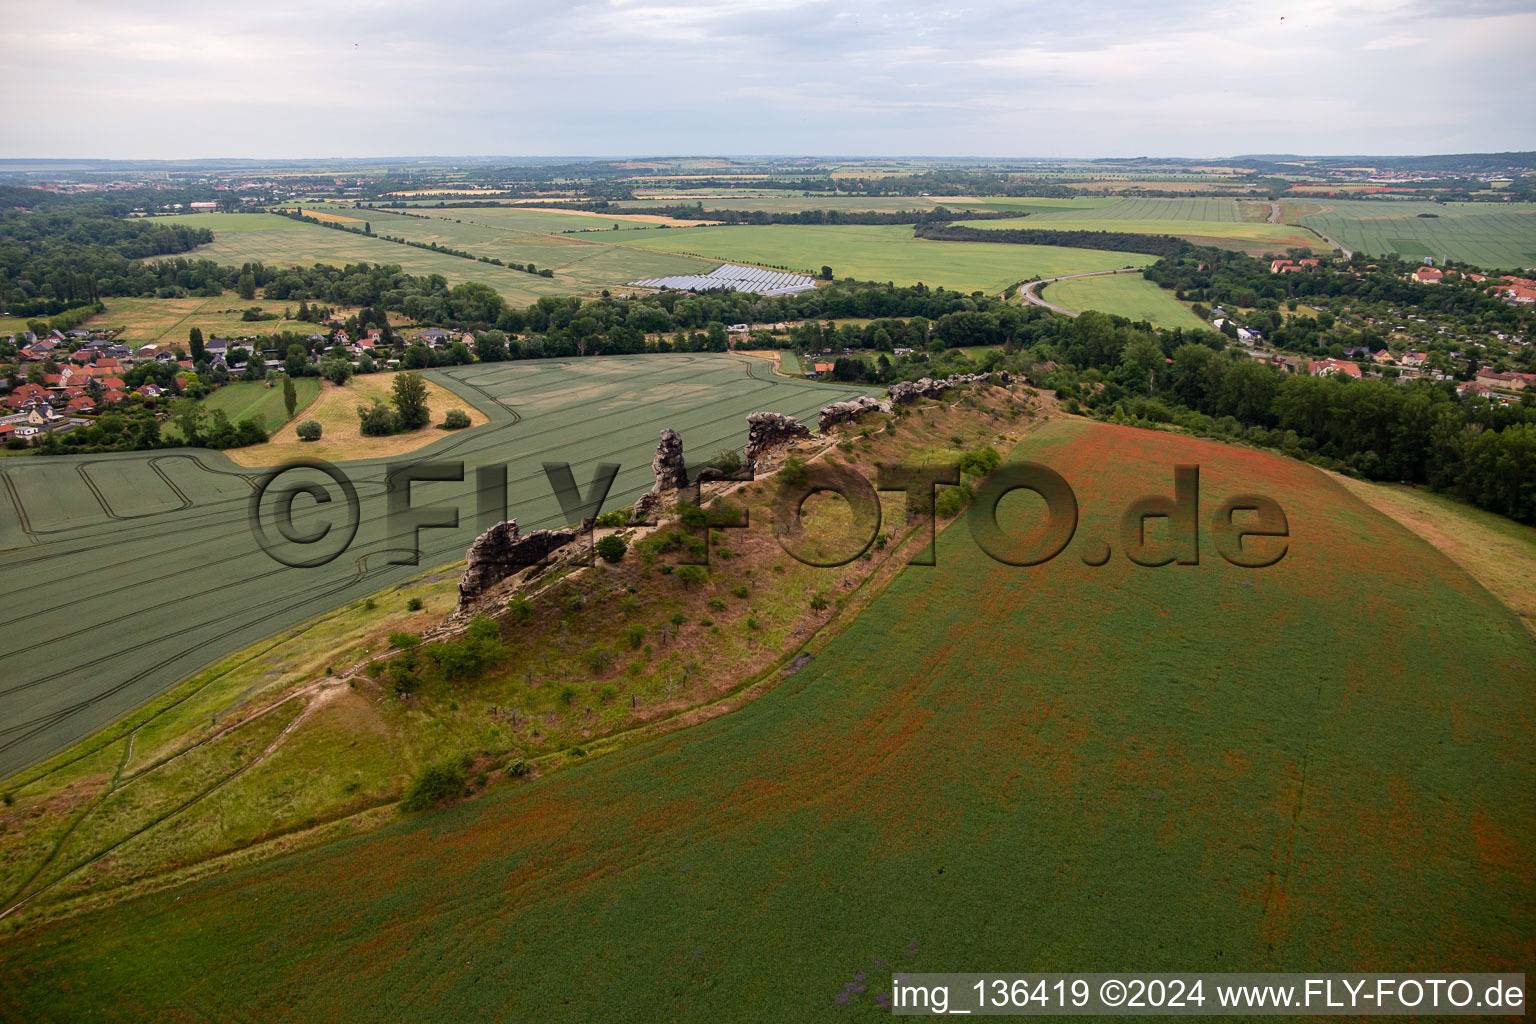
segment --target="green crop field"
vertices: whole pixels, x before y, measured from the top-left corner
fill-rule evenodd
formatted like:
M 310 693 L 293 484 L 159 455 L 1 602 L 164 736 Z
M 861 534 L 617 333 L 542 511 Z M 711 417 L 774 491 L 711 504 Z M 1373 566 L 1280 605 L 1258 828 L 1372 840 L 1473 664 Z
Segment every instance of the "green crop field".
M 1241 248 L 1249 252 L 1282 251 L 1290 247 L 1325 248 L 1325 243 L 1301 226 L 1265 223 L 1270 208 L 1267 202 L 1217 198 L 1166 199 L 1137 197 L 1118 199 L 1057 200 L 1052 207 L 1030 207 L 1030 216 L 1021 220 L 959 221 L 961 225 L 992 230 L 1021 229 L 1095 230 L 1173 235 L 1204 244 Z
M 909 567 L 854 623 L 768 693 L 737 711 L 377 833 L 18 933 L 0 945 L 0 1015 L 47 1021 L 274 1018 L 313 1020 L 817 1020 L 837 1014 L 873 1021 L 893 972 L 1026 968 L 1038 971 L 1240 971 L 1525 970 L 1532 928 L 1536 785 L 1529 770 L 1531 639 L 1513 615 L 1440 554 L 1312 468 L 1265 453 L 1126 428 L 1058 420 L 1029 439 L 1013 457 L 1045 462 L 1066 475 L 1081 505 L 1077 538 L 1057 560 L 1026 569 L 989 560 L 960 522 L 941 535 L 935 567 Z M 1285 559 L 1264 570 L 1228 565 L 1202 526 L 1200 564 L 1147 568 L 1129 563 L 1119 541 L 1120 510 L 1139 495 L 1169 493 L 1174 462 L 1200 465 L 1202 514 L 1232 494 L 1260 492 L 1282 505 L 1291 530 Z M 999 513 L 1015 529 L 1034 501 L 1008 498 Z M 1084 564 L 1102 537 L 1114 552 L 1099 569 Z
M 361 498 L 360 527 L 346 554 L 320 569 L 285 569 L 261 551 L 246 518 L 257 470 L 242 468 L 215 451 L 176 449 L 149 452 L 5 460 L 0 479 L 0 566 L 10 584 L 0 599 L 0 622 L 12 637 L 27 637 L 0 650 L 0 778 L 85 736 L 231 651 L 420 571 L 387 563 L 393 552 L 417 542 L 390 532 L 383 513 L 384 475 L 387 459 L 343 463 Z M 566 522 L 540 467 L 545 460 L 569 461 L 583 486 L 600 460 L 622 463 L 609 506 L 625 505 L 652 484 L 651 460 L 661 428 L 682 430 L 695 453 L 745 442 L 747 413 L 765 409 L 803 417 L 850 393 L 847 388 L 778 378 L 760 361 L 745 357 L 679 354 L 476 365 L 429 373 L 490 416 L 487 426 L 449 435 L 412 457 L 465 460 L 466 484 L 416 486 L 427 500 L 459 503 L 462 529 L 422 531 L 423 565 L 440 565 L 460 558 L 477 532 L 473 466 L 493 462 L 508 465 L 509 509 L 525 530 Z M 334 518 L 304 500 L 299 522 Z M 59 587 L 58 580 L 88 580 L 90 585 Z
M 1407 259 L 1435 258 L 1438 262 L 1447 258 L 1493 269 L 1536 268 L 1536 205 L 1481 203 L 1445 204 L 1418 201 L 1320 200 L 1323 211 L 1300 216 L 1301 224 L 1317 229 L 1350 249 L 1376 255 L 1395 253 Z
M 1060 281 L 1049 284 L 1042 289 L 1041 297 L 1052 303 L 1075 311 L 1098 310 L 1126 317 L 1136 321 L 1146 320 L 1159 327 L 1209 330 L 1210 326 L 1197 317 L 1168 291 L 1138 275 L 1130 274 L 1117 274 Z
M 289 420 L 283 396 L 284 390 L 280 383 L 270 387 L 263 381 L 241 381 L 226 385 L 205 398 L 203 403 L 210 413 L 222 409 L 232 422 L 260 416 L 269 432 L 276 430 Z M 297 399 L 296 415 L 301 414 L 319 394 L 321 384 L 317 378 L 299 378 L 294 381 Z
M 323 206 L 305 212 L 369 222 L 376 234 L 386 234 L 424 243 L 432 243 L 486 257 L 554 270 L 554 281 L 458 258 L 470 279 L 486 281 L 508 295 L 507 286 L 499 283 L 511 274 L 514 286 L 527 286 L 525 282 L 554 283 L 565 291 L 594 291 L 647 277 L 707 272 L 715 265 L 676 255 L 645 252 L 613 244 L 612 236 L 653 226 L 642 220 L 626 220 L 571 213 L 503 208 L 431 211 L 409 216 L 377 210 L 363 210 L 340 206 Z M 394 244 L 396 251 L 439 259 L 455 258 Z M 324 228 L 322 232 L 371 244 L 378 241 Z M 529 302 L 529 298 L 508 297 L 510 301 Z
M 921 283 L 969 292 L 975 289 L 997 294 L 1011 284 L 1037 275 L 1043 277 L 1144 264 L 1146 255 L 1048 246 L 1025 246 L 977 242 L 940 242 L 914 238 L 910 225 L 801 226 L 797 225 L 694 227 L 646 232 L 618 232 L 622 243 L 689 254 L 709 259 L 787 267 L 800 272 L 815 272 L 823 265 L 831 265 L 836 276 L 903 284 Z

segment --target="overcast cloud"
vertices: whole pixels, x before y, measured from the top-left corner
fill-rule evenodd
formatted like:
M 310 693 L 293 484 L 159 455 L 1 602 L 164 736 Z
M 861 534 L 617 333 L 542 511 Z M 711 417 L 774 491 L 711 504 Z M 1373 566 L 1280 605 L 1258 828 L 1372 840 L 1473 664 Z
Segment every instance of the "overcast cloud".
M 0 46 L 8 55 L 2 156 L 155 158 L 427 155 L 558 155 L 773 154 L 1041 156 L 1216 156 L 1246 153 L 1434 153 L 1536 149 L 1529 99 L 1536 93 L 1536 10 L 1532 3 L 1275 0 L 1228 2 L 892 2 L 805 0 L 611 0 L 571 4 L 474 0 L 221 3 L 166 1 L 0 0 Z

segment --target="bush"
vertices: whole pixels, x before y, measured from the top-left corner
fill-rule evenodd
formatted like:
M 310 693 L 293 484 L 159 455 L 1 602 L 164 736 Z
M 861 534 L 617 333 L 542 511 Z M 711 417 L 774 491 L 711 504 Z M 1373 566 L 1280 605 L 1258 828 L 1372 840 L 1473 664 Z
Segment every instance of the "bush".
M 604 513 L 596 519 L 596 526 L 610 528 L 618 528 L 626 526 L 629 521 L 629 514 L 627 510 L 620 509 Z
M 704 509 L 697 505 L 680 503 L 678 507 L 681 524 L 690 529 L 697 529 L 706 527 L 709 521 L 708 516 Z
M 413 597 L 407 601 L 407 611 L 420 611 L 423 607 L 423 603 L 422 599 Z
M 458 409 L 450 409 L 445 414 L 443 421 L 440 425 L 441 429 L 450 430 L 462 429 L 470 426 L 470 419 L 465 411 Z
M 939 493 L 935 503 L 935 513 L 941 517 L 955 516 L 965 509 L 975 495 L 968 485 L 963 484 L 959 486 L 945 486 Z
M 813 610 L 820 611 L 825 609 L 829 606 L 829 602 L 822 594 L 816 594 L 811 598 L 810 605 Z
M 514 595 L 507 603 L 508 618 L 513 624 L 522 625 L 531 621 L 534 611 L 532 603 L 522 595 Z
M 357 409 L 360 420 L 360 431 L 365 436 L 386 436 L 399 432 L 400 427 L 399 420 L 394 410 L 375 399 L 371 406 L 358 405 Z
M 471 760 L 467 753 L 444 759 L 421 770 L 412 782 L 401 802 L 401 810 L 408 812 L 424 810 L 448 800 L 462 796 L 465 791 Z
M 743 468 L 744 462 L 741 452 L 733 448 L 721 448 L 706 465 L 716 469 L 728 477 L 737 474 Z
M 598 540 L 595 546 L 596 553 L 605 561 L 611 563 L 617 563 L 622 559 L 627 550 L 627 543 L 621 536 L 610 534 Z
M 512 777 L 524 777 L 531 773 L 532 768 L 523 758 L 514 758 L 506 767 L 507 774 Z
M 320 439 L 324 428 L 317 420 L 309 419 L 297 425 L 296 430 L 297 436 L 303 441 L 315 441 Z
M 677 567 L 674 574 L 683 584 L 687 588 L 707 582 L 709 578 L 709 572 L 707 567 L 700 565 L 688 564 Z
M 779 474 L 784 483 L 790 486 L 803 486 L 809 482 L 809 473 L 805 462 L 796 456 L 791 456 L 786 461 Z
M 559 699 L 561 703 L 569 706 L 579 694 L 579 690 L 574 686 L 568 684 L 561 688 Z
M 605 673 L 611 666 L 613 662 L 612 652 L 605 646 L 595 646 L 584 651 L 582 656 L 588 669 L 595 674 Z
M 630 649 L 637 650 L 641 648 L 646 632 L 646 627 L 640 624 L 633 624 L 626 628 L 623 635 Z
M 399 631 L 389 633 L 388 640 L 391 645 L 402 650 L 410 650 L 420 645 L 421 639 L 419 635 L 412 633 Z

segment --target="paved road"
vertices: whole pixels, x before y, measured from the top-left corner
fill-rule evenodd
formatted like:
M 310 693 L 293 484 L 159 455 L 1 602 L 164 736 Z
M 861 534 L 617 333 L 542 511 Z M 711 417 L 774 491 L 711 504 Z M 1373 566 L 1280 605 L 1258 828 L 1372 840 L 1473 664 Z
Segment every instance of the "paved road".
M 1037 294 L 1037 289 L 1047 284 L 1063 280 L 1128 273 L 1140 273 L 1146 267 L 1128 267 L 1114 270 L 1067 275 L 1030 282 L 1021 287 L 1020 293 L 1028 303 L 1043 306 L 1066 315 L 1074 317 L 1079 316 L 1079 311 L 1073 311 L 1056 305 L 1044 299 Z
M 1270 210 L 1270 214 L 1267 222 L 1273 224 L 1280 223 L 1282 212 L 1279 202 L 1269 201 Z

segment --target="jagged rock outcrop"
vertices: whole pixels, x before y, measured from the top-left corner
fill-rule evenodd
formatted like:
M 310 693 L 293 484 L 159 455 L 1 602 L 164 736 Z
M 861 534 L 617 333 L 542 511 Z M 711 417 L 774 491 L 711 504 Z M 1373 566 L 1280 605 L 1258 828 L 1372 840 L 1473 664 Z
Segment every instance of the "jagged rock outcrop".
M 1006 371 L 1000 371 L 990 374 L 956 374 L 940 379 L 922 378 L 914 382 L 899 382 L 891 385 L 888 390 L 890 401 L 898 405 L 910 404 L 922 398 L 936 398 L 952 388 L 968 383 L 993 382 L 1006 386 L 1012 384 L 1013 376 Z
M 459 584 L 459 611 L 464 609 L 496 584 L 547 557 L 549 553 L 574 541 L 577 535 L 573 530 L 539 530 L 521 536 L 517 522 L 512 520 L 499 523 L 477 537 L 466 553 L 467 566 Z
M 853 419 L 870 412 L 891 413 L 892 406 L 890 401 L 881 401 L 868 396 L 861 396 L 856 399 L 831 404 L 821 409 L 818 418 L 818 430 L 824 434 L 832 427 L 839 423 Z
M 656 493 L 667 490 L 686 488 L 689 483 L 682 438 L 675 430 L 668 428 L 661 431 L 660 440 L 653 462 L 653 472 L 656 479 L 651 492 Z
M 945 380 L 936 380 L 927 377 L 911 382 L 897 382 L 889 387 L 888 392 L 891 403 L 898 405 L 905 405 L 913 403 L 923 398 L 935 398 L 950 389 L 951 385 Z
M 755 467 L 758 458 L 769 449 L 792 440 L 810 436 L 810 429 L 794 418 L 771 412 L 755 412 L 748 415 L 749 433 L 744 452 L 745 461 L 749 467 Z
M 661 502 L 659 496 L 654 492 L 647 492 L 636 501 L 631 512 L 631 523 L 647 523 L 654 522 L 661 508 Z

